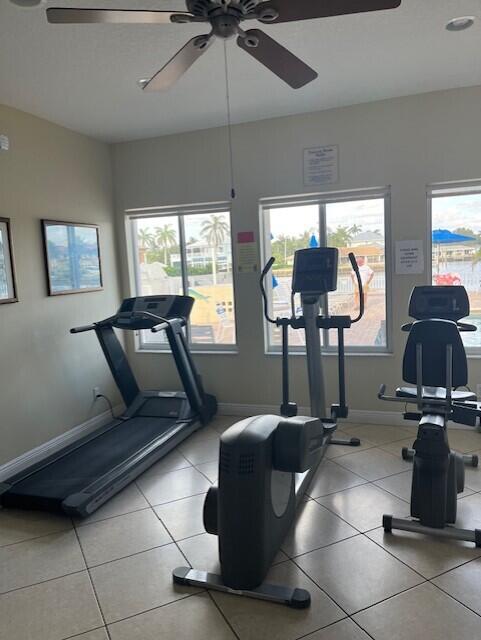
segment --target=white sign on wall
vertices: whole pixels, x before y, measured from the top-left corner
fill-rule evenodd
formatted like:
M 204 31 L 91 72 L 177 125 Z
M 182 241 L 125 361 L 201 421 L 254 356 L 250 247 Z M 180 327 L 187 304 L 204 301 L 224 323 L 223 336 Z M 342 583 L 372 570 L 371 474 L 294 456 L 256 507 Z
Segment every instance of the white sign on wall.
M 424 260 L 423 240 L 404 241 L 396 241 L 396 274 L 402 275 L 415 274 L 423 274 L 425 269 Z
M 339 145 L 324 146 L 304 149 L 303 167 L 304 183 L 305 186 L 314 187 L 332 184 L 336 184 L 339 180 Z

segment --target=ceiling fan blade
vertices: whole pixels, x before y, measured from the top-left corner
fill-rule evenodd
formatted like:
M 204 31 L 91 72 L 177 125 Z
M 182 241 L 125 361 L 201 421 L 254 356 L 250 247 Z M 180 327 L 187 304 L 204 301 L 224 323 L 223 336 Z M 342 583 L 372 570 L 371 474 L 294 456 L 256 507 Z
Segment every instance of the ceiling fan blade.
M 48 22 L 55 24 L 88 24 L 92 23 L 109 24 L 158 24 L 171 23 L 171 16 L 177 15 L 183 13 L 176 11 L 150 11 L 122 9 L 123 10 L 98 9 L 76 8 L 48 8 L 46 11 Z
M 179 51 L 172 57 L 170 61 L 147 82 L 143 87 L 144 91 L 158 91 L 166 89 L 172 86 L 193 64 L 209 47 L 214 40 L 209 35 L 201 35 L 193 38 Z
M 239 36 L 237 40 L 238 46 L 244 50 L 293 88 L 298 89 L 304 86 L 317 78 L 318 74 L 313 69 L 261 30 L 256 29 L 252 29 L 245 32 L 245 37 Z M 257 46 L 251 45 L 257 41 Z
M 328 17 L 367 12 L 393 9 L 398 8 L 403 0 L 288 0 L 271 0 L 257 5 L 256 13 L 260 15 L 260 21 L 267 23 L 278 23 Z M 265 20 L 262 16 L 264 12 L 266 16 Z M 272 17 L 277 13 L 277 17 Z

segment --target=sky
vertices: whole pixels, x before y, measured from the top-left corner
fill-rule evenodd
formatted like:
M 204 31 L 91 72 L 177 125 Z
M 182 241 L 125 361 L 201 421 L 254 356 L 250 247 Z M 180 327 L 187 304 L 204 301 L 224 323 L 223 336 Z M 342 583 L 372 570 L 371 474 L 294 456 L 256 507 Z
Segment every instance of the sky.
M 473 229 L 473 231 L 481 233 L 481 195 L 477 194 L 469 194 L 469 195 L 446 197 L 433 198 L 432 210 L 433 212 L 433 218 L 432 225 L 433 229 L 447 229 L 452 231 L 457 228 L 466 227 Z
M 481 195 L 475 194 L 437 198 L 433 198 L 433 229 L 445 228 L 453 230 L 459 227 L 468 227 L 481 233 Z M 327 226 L 331 229 L 341 226 L 350 226 L 355 223 L 362 227 L 363 231 L 383 230 L 383 199 L 372 199 L 343 203 L 332 203 L 327 205 Z M 289 207 L 272 210 L 271 221 L 271 232 L 275 239 L 278 235 L 296 236 L 302 235 L 306 230 L 318 229 L 318 205 L 303 206 Z M 142 218 L 138 219 L 138 229 L 144 229 L 149 228 L 153 230 L 166 224 L 171 224 L 177 232 L 177 217 Z M 202 214 L 185 216 L 187 239 L 200 237 L 201 225 L 206 216 Z M 227 220 L 229 214 L 225 213 Z
M 371 231 L 380 230 L 383 234 L 384 222 L 384 199 L 361 201 L 342 203 L 333 203 L 327 204 L 326 211 L 328 228 L 335 229 L 340 226 L 350 226 L 354 224 L 361 226 L 363 231 Z M 271 210 L 271 232 L 274 238 L 284 235 L 296 237 L 312 229 L 318 229 L 319 217 L 317 205 L 309 205 Z

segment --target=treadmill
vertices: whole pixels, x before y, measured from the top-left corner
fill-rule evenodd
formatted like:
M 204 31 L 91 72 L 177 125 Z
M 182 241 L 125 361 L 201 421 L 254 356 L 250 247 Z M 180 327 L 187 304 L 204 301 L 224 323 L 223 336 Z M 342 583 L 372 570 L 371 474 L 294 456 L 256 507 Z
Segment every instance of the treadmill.
M 9 507 L 55 511 L 82 517 L 89 515 L 200 427 L 208 423 L 218 410 L 215 396 L 205 394 L 185 338 L 184 329 L 195 300 L 188 296 L 167 295 L 129 298 L 124 300 L 115 315 L 93 324 L 71 329 L 73 334 L 94 331 L 125 404 L 126 409 L 120 417 L 10 478 L 0 485 L 0 505 Z M 141 391 L 114 328 L 130 331 L 150 330 L 164 333 L 168 341 L 184 391 Z

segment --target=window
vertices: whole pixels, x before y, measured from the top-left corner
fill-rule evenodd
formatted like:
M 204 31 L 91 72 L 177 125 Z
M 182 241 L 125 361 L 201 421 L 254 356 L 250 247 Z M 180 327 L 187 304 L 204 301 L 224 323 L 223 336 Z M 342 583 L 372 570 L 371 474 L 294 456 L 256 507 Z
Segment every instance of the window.
M 325 313 L 336 314 L 356 315 L 359 307 L 357 288 L 348 255 L 352 251 L 357 257 L 365 290 L 365 314 L 363 319 L 346 332 L 346 347 L 352 351 L 386 351 L 388 347 L 386 265 L 390 264 L 386 251 L 387 224 L 389 204 L 389 191 L 383 189 L 337 194 L 325 194 L 302 200 L 289 199 L 261 201 L 263 227 L 265 240 L 264 255 L 266 260 L 272 255 L 277 259 L 273 267 L 272 280 L 269 284 L 271 314 L 275 316 L 291 316 L 290 295 L 294 254 L 296 250 L 314 246 L 338 246 L 340 256 L 337 291 L 329 294 L 322 303 Z M 268 351 L 278 351 L 281 343 L 281 331 L 270 324 L 266 329 Z M 291 330 L 289 338 L 292 350 L 304 350 L 304 332 Z M 335 350 L 338 333 L 325 331 L 321 337 L 325 351 Z M 300 299 L 297 298 L 296 308 L 300 312 Z
M 468 321 L 478 326 L 478 332 L 462 333 L 463 341 L 467 348 L 481 351 L 481 182 L 479 183 L 466 183 L 458 185 L 444 185 L 430 187 L 428 191 L 428 202 L 431 213 L 431 227 L 430 231 L 432 262 L 431 280 L 433 285 L 462 285 L 466 288 L 470 300 L 471 314 Z
M 190 345 L 197 350 L 228 349 L 236 344 L 235 308 L 234 296 L 230 215 L 228 205 L 208 207 L 180 207 L 176 209 L 137 212 L 130 217 L 137 295 L 175 294 L 192 296 L 195 300 L 187 330 L 187 334 Z M 142 331 L 140 335 L 140 349 L 166 348 L 165 335 Z

